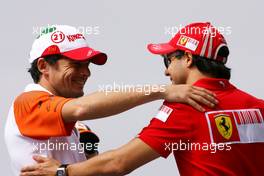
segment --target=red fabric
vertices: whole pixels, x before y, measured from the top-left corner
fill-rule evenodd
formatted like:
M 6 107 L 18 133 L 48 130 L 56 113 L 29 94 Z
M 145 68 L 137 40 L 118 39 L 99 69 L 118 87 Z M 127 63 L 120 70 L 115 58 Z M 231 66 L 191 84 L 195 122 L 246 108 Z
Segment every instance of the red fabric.
M 87 47 L 82 47 L 84 48 L 80 48 L 65 52 L 61 53 L 63 55 L 74 60 L 78 61 L 82 61 L 91 60 L 91 62 L 98 65 L 102 65 L 106 63 L 107 59 L 107 58 L 106 54 L 102 53 L 98 51 L 96 51 L 91 48 Z
M 63 52 L 62 53 L 57 45 L 52 45 L 45 49 L 41 56 L 42 57 L 50 55 L 62 55 L 67 57 L 73 60 L 80 61 L 86 61 L 91 60 L 91 62 L 98 65 L 102 65 L 106 63 L 107 59 L 107 55 L 98 51 L 91 49 L 93 48 L 86 47 L 75 49 L 69 51 Z
M 263 175 L 264 171 L 264 160 L 263 162 L 264 154 L 264 141 L 256 142 L 246 142 L 242 143 L 236 142 L 241 140 L 238 135 L 238 130 L 234 119 L 235 115 L 228 113 L 230 112 L 224 113 L 226 117 L 231 119 L 230 122 L 226 122 L 225 125 L 230 128 L 232 127 L 232 134 L 229 139 L 224 138 L 213 124 L 217 124 L 216 119 L 216 114 L 212 113 L 207 117 L 205 113 L 199 112 L 187 105 L 175 103 L 164 102 L 164 105 L 174 109 L 173 110 L 165 122 L 162 121 L 157 118 L 153 118 L 148 126 L 142 130 L 138 137 L 156 151 L 163 157 L 167 157 L 170 153 L 174 154 L 178 167 L 179 171 L 181 175 L 245 175 Z M 194 85 L 206 88 L 217 94 L 217 97 L 220 103 L 216 108 L 212 109 L 205 107 L 207 112 L 222 110 L 233 110 L 255 108 L 259 108 L 263 117 L 264 102 L 236 88 L 226 80 L 222 79 L 201 79 Z M 210 136 L 210 130 L 212 128 L 212 139 L 217 140 L 214 142 L 221 143 L 218 147 L 219 150 L 215 151 Z M 191 149 L 186 146 L 192 144 L 199 144 L 202 149 Z M 185 143 L 185 150 L 179 149 L 181 144 L 183 149 Z M 231 145 L 225 142 L 235 142 Z M 257 119 L 256 123 L 261 124 Z M 210 129 L 208 123 L 212 125 Z M 165 147 L 170 144 L 169 148 Z M 175 150 L 171 151 L 173 147 Z

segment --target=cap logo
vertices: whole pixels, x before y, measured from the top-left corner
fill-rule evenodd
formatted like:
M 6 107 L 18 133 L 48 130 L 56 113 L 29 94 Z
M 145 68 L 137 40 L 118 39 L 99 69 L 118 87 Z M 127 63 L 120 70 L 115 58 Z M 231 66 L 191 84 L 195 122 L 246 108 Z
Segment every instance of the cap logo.
M 91 56 L 93 52 L 91 49 L 87 54 L 87 56 Z
M 188 38 L 187 40 L 187 37 L 181 37 L 179 43 L 180 45 L 185 46 L 187 42 Z
M 69 42 L 73 42 L 78 39 L 85 39 L 83 35 L 84 34 L 76 34 L 72 35 L 67 35 L 67 39 L 68 37 Z
M 38 34 L 37 39 L 43 35 L 50 33 L 56 30 L 56 27 L 48 27 L 44 29 L 43 29 L 39 35 Z
M 229 139 L 231 138 L 232 134 L 232 122 L 230 117 L 228 116 L 230 115 L 225 114 L 221 114 L 216 116 L 215 117 L 215 121 L 218 131 L 222 136 L 223 137 L 228 140 Z
M 64 33 L 60 31 L 56 31 L 51 35 L 51 39 L 53 43 L 60 43 L 64 41 L 65 37 Z
M 195 51 L 198 46 L 199 43 L 200 42 L 192 38 L 182 35 L 181 36 L 178 41 L 177 44 L 179 46 L 180 46 L 184 47 L 193 51 Z

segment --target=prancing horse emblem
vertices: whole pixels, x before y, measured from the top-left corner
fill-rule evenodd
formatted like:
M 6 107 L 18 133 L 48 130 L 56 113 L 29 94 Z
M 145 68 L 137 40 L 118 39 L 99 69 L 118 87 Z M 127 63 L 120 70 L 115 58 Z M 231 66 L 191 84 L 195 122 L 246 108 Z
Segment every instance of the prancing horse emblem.
M 232 124 L 231 120 L 229 116 L 225 114 L 221 114 L 216 116 L 215 115 L 215 120 L 218 131 L 224 138 L 228 140 L 232 135 Z

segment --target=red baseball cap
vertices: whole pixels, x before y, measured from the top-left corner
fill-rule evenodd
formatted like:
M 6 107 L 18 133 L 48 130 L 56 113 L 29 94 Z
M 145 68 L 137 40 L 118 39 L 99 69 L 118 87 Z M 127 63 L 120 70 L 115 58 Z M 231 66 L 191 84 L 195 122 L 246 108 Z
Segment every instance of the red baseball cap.
M 161 54 L 159 55 L 167 54 L 173 52 L 177 50 L 188 51 L 194 55 L 198 55 L 202 57 L 219 61 L 225 64 L 227 62 L 227 58 L 229 54 L 229 52 L 226 41 L 222 34 L 213 26 L 212 26 L 210 22 L 200 22 L 196 23 L 192 23 L 179 30 L 176 34 L 168 43 L 152 44 L 148 44 L 148 49 L 151 53 L 156 54 Z M 224 47 L 225 49 L 225 53 L 220 55 L 219 54 L 220 49 Z

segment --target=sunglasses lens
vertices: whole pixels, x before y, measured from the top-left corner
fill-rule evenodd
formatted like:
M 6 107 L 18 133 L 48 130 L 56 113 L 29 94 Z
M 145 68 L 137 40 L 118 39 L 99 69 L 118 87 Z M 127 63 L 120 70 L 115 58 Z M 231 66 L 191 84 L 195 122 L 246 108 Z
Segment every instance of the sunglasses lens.
M 162 55 L 162 56 L 164 60 L 165 67 L 168 68 L 171 63 L 171 58 L 175 57 L 176 58 L 181 59 L 184 55 L 185 54 L 184 51 L 178 51 L 180 50 L 177 51 L 174 53 L 168 55 L 166 54 Z
M 169 59 L 166 57 L 164 57 L 164 63 L 166 68 L 168 68 L 170 63 Z

